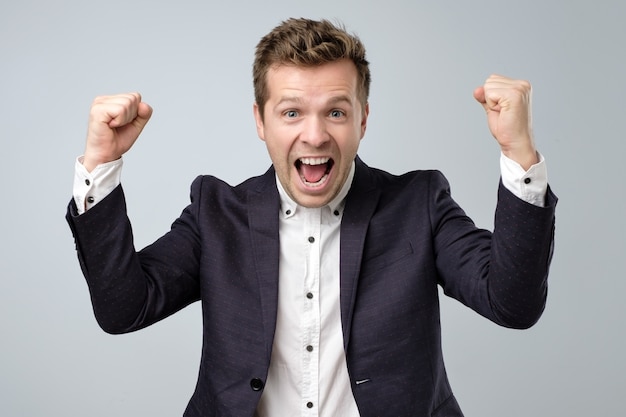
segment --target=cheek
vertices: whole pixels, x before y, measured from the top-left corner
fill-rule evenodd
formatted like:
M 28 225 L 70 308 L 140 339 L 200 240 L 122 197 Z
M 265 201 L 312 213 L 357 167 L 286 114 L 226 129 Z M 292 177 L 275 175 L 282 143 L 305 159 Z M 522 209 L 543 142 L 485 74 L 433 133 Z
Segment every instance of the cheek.
M 360 142 L 360 136 L 356 136 L 352 135 L 350 139 L 345 142 L 342 147 L 342 159 L 349 160 L 351 161 L 357 153 Z M 354 134 L 356 132 L 350 132 Z
M 291 129 L 283 128 L 268 130 L 267 127 L 265 131 L 266 135 L 266 142 L 268 149 L 275 157 L 283 159 L 287 161 L 292 148 L 294 144 L 294 134 Z
M 275 167 L 287 167 L 289 164 L 289 148 L 287 144 L 273 140 L 266 139 L 265 143 L 270 157 Z

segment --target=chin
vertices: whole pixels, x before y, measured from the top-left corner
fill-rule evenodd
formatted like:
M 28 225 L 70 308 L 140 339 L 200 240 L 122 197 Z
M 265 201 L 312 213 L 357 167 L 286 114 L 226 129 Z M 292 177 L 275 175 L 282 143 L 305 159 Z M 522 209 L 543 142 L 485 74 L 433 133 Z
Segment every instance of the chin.
M 304 207 L 311 208 L 317 208 L 322 207 L 329 203 L 333 198 L 326 195 L 318 195 L 302 194 L 298 194 L 294 200 L 298 204 Z

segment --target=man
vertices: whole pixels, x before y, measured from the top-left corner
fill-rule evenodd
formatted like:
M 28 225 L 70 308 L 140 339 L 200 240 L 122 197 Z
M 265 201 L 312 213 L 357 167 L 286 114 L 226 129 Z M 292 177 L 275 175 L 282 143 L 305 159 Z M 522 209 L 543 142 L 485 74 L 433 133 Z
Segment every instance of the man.
M 415 171 L 398 177 L 367 166 L 356 154 L 367 125 L 370 76 L 364 48 L 358 39 L 326 21 L 289 19 L 259 41 L 253 70 L 255 91 L 254 115 L 259 136 L 266 144 L 273 166 L 264 174 L 233 187 L 207 175 L 196 178 L 191 188 L 191 203 L 162 238 L 136 253 L 119 178 L 122 155 L 132 146 L 153 112 L 137 93 L 97 98 L 92 105 L 85 154 L 77 163 L 74 197 L 66 215 L 75 237 L 80 263 L 90 289 L 96 319 L 106 332 L 121 333 L 141 329 L 200 299 L 204 322 L 202 357 L 197 386 L 184 416 L 462 416 L 446 377 L 441 350 L 437 284 L 448 294 L 500 325 L 523 329 L 534 324 L 544 309 L 553 235 L 555 197 L 547 187 L 544 164 L 534 146 L 530 116 L 530 84 L 494 75 L 473 93 L 485 109 L 491 131 L 502 149 L 502 176 L 493 234 L 477 228 L 451 198 L 446 180 L 436 171 Z

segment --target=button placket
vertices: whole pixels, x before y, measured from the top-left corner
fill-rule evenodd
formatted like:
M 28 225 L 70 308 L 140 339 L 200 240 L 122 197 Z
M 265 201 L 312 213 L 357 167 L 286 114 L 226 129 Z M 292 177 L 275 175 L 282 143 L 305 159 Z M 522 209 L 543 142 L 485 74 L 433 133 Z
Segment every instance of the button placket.
M 321 209 L 308 209 L 305 224 L 304 235 L 307 242 L 306 269 L 304 280 L 304 287 L 303 326 L 301 360 L 303 376 L 302 395 L 306 405 L 307 414 L 311 412 L 312 400 L 316 400 L 319 395 L 318 381 L 319 377 L 319 356 L 314 353 L 319 345 L 320 325 L 320 313 L 319 294 L 321 243 L 320 239 L 321 231 Z

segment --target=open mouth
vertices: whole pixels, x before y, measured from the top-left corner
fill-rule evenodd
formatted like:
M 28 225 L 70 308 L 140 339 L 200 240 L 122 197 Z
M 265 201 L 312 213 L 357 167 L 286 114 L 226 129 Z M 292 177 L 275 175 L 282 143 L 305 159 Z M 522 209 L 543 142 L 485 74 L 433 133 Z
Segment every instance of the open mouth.
M 304 184 L 309 187 L 320 187 L 327 181 L 330 172 L 335 162 L 330 157 L 319 157 L 315 158 L 307 157 L 298 159 L 295 163 L 295 166 Z

